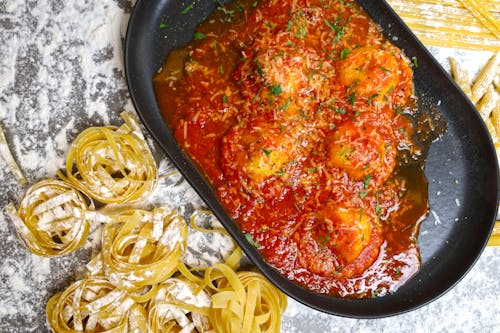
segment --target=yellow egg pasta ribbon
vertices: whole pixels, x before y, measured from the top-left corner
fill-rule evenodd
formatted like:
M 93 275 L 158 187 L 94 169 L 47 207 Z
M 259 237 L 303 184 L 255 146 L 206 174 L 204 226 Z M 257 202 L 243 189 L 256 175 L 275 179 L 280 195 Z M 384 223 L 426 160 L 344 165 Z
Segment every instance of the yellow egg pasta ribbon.
M 99 332 L 118 333 L 137 332 L 150 332 L 147 322 L 147 314 L 144 308 L 129 297 L 125 291 L 118 289 L 104 276 L 93 276 L 76 282 L 69 286 L 66 290 L 55 295 L 49 300 L 46 309 L 47 319 L 50 326 L 55 333 L 86 332 L 90 333 Z
M 129 113 L 125 112 L 121 114 L 125 122 L 121 127 L 112 126 L 94 127 L 88 128 L 79 134 L 69 148 L 66 159 L 66 174 L 58 172 L 59 177 L 71 184 L 94 199 L 106 204 L 135 202 L 144 198 L 152 192 L 156 186 L 158 175 L 155 161 L 139 127 L 138 120 Z
M 21 169 L 15 159 L 10 149 L 5 135 L 3 130 L 0 125 L 0 156 L 5 162 L 9 168 L 16 178 L 16 179 L 21 186 L 27 183 L 26 179 Z
M 205 269 L 205 283 L 215 292 L 212 296 L 212 306 L 210 310 L 209 317 L 217 333 L 248 333 L 252 332 L 280 333 L 281 316 L 287 307 L 287 299 L 285 295 L 265 278 L 262 274 L 251 271 L 236 271 L 227 264 L 221 263 Z M 242 256 L 239 248 L 230 257 L 232 265 L 236 256 Z
M 44 180 L 32 186 L 25 194 L 17 211 L 12 203 L 8 205 L 7 209 L 13 221 L 16 231 L 26 248 L 33 253 L 40 256 L 49 257 L 60 256 L 75 251 L 82 246 L 90 230 L 89 212 L 93 210 L 93 204 L 88 204 L 85 197 L 71 186 L 59 180 Z
M 141 302 L 147 301 L 155 292 L 156 285 L 170 277 L 176 270 L 186 247 L 186 242 L 188 231 L 187 225 L 180 215 L 165 208 L 157 208 L 150 212 L 142 210 L 129 210 L 115 216 L 111 217 L 112 221 L 104 226 L 102 237 L 102 256 L 104 272 L 109 277 L 110 281 L 118 287 L 127 291 L 137 293 L 134 298 Z M 143 295 L 143 289 L 153 287 Z
M 214 332 L 208 315 L 211 303 L 210 295 L 203 290 L 199 291 L 199 286 L 192 282 L 183 279 L 175 278 L 171 278 L 159 285 L 158 290 L 154 297 L 150 300 L 147 307 L 148 311 L 148 321 L 153 333 L 174 332 L 192 332 L 195 328 L 195 332 L 202 333 Z

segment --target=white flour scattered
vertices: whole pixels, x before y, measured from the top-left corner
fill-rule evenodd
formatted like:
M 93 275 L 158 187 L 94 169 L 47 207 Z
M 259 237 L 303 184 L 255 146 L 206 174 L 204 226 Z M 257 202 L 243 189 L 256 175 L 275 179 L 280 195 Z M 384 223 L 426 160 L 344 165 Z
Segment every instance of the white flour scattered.
M 124 78 L 122 40 L 134 1 L 118 0 L 61 1 L 55 0 L 0 0 L 0 114 L 0 121 L 9 140 L 11 149 L 30 184 L 45 178 L 54 178 L 56 170 L 62 167 L 67 146 L 81 130 L 93 125 L 120 124 L 119 112 L 133 110 Z M 488 248 L 470 274 L 458 286 L 439 300 L 426 307 L 408 314 L 381 320 L 355 320 L 331 316 L 309 309 L 291 299 L 283 320 L 283 332 L 361 332 L 496 331 L 500 327 L 499 286 L 500 249 Z M 0 332 L 48 332 L 45 322 L 45 305 L 50 296 L 64 289 L 80 274 L 92 251 L 99 246 L 99 230 L 94 230 L 83 249 L 74 254 L 55 259 L 45 259 L 30 254 L 21 246 L 9 221 L 2 209 L 0 223 Z M 176 209 L 186 218 L 203 204 L 190 186 L 177 174 L 161 180 L 159 189 L 143 204 L 149 207 L 163 205 Z M 228 239 L 216 234 L 201 235 L 190 231 L 190 245 L 184 260 L 205 265 L 229 253 L 232 245 Z M 471 71 L 472 78 L 491 54 L 476 52 L 458 52 L 447 49 L 429 48 L 447 68 L 447 57 L 453 55 L 462 60 Z M 20 188 L 2 161 L 0 161 L 0 201 L 4 204 L 11 201 L 18 203 L 25 188 Z M 175 169 L 158 149 L 154 149 L 162 175 Z M 223 249 L 215 253 L 206 244 L 224 244 Z

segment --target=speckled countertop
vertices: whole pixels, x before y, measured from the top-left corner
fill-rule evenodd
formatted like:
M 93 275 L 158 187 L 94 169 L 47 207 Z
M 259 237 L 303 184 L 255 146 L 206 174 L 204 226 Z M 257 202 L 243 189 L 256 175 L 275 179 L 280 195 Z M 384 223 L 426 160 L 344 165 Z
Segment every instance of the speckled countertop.
M 61 167 L 68 145 L 82 129 L 93 125 L 120 124 L 119 113 L 124 110 L 133 110 L 126 86 L 123 65 L 122 42 L 133 1 L 123 0 L 89 0 L 73 1 L 51 0 L 0 0 L 0 122 L 6 133 L 10 146 L 30 184 L 45 178 L 54 178 L 56 170 Z M 406 314 L 378 320 L 356 320 L 327 315 L 310 309 L 291 300 L 282 322 L 282 332 L 500 332 L 500 248 L 486 248 L 479 260 L 467 276 L 452 290 L 431 304 Z M 49 332 L 45 322 L 45 305 L 50 296 L 64 288 L 78 277 L 93 248 L 92 236 L 83 249 L 75 254 L 56 259 L 45 259 L 30 254 L 19 243 L 9 219 L 2 208 L 0 218 L 0 332 Z M 180 176 L 166 179 L 149 203 L 178 207 L 180 212 L 186 216 L 203 203 Z M 26 187 L 20 187 L 4 163 L 0 158 L 0 204 L 3 209 L 8 202 L 18 203 Z M 485 63 L 490 54 L 486 52 L 469 52 L 431 48 L 432 52 L 446 68 L 448 55 L 454 55 L 468 65 L 472 73 Z M 160 150 L 154 149 L 162 171 L 174 168 Z

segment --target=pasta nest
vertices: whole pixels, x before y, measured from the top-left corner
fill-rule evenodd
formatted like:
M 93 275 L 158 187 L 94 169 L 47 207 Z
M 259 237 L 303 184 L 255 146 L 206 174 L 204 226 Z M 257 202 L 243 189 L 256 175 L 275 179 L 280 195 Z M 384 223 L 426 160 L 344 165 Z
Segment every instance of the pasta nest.
M 121 127 L 112 126 L 92 127 L 81 132 L 68 149 L 66 160 L 66 175 L 59 172 L 59 176 L 92 198 L 106 204 L 136 202 L 148 196 L 155 188 L 157 181 L 157 168 L 153 157 L 140 129 L 137 119 L 129 113 L 123 112 L 122 116 L 125 122 Z
M 123 212 L 118 215 L 111 217 L 111 222 L 105 225 L 102 235 L 102 256 L 104 272 L 116 286 L 127 291 L 140 293 L 146 287 L 153 286 L 150 292 L 136 298 L 142 302 L 147 300 L 154 291 L 155 285 L 170 277 L 176 270 L 186 246 L 188 230 L 187 224 L 176 212 L 172 212 L 164 208 L 157 208 L 150 212 L 136 209 Z
M 217 328 L 217 332 L 237 333 L 242 332 L 279 332 L 281 316 L 287 307 L 287 299 L 285 295 L 275 287 L 262 275 L 256 272 L 250 271 L 243 271 L 235 272 L 232 268 L 225 264 L 217 264 L 205 270 L 205 281 L 215 292 L 212 296 L 212 306 L 210 310 L 210 318 L 213 325 Z
M 17 211 L 13 204 L 9 204 L 8 209 L 13 221 L 17 234 L 26 248 L 35 254 L 46 257 L 61 256 L 77 250 L 85 241 L 90 229 L 89 211 L 93 210 L 93 205 L 89 206 L 85 197 L 71 186 L 59 180 L 44 180 L 30 187 L 24 196 Z
M 147 322 L 147 315 L 145 309 L 137 303 L 123 291 L 112 285 L 105 276 L 92 276 L 86 279 L 75 282 L 64 291 L 53 296 L 49 301 L 46 309 L 48 322 L 55 332 L 111 332 L 115 333 L 138 332 L 149 332 Z

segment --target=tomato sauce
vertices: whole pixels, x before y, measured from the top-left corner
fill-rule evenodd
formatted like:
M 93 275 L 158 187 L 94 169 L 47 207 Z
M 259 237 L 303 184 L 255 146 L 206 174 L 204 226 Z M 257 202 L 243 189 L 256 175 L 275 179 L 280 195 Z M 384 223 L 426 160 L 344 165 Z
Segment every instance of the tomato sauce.
M 373 297 L 393 292 L 419 270 L 420 262 L 417 240 L 419 223 L 428 214 L 427 185 L 423 172 L 422 148 L 414 142 L 414 126 L 411 116 L 415 108 L 411 64 L 402 51 L 383 38 L 380 29 L 354 1 L 326 0 L 260 1 L 240 1 L 218 8 L 198 29 L 192 42 L 184 48 L 171 53 L 154 80 L 156 96 L 163 115 L 180 145 L 205 174 L 225 208 L 266 260 L 289 279 L 315 292 L 344 297 Z

